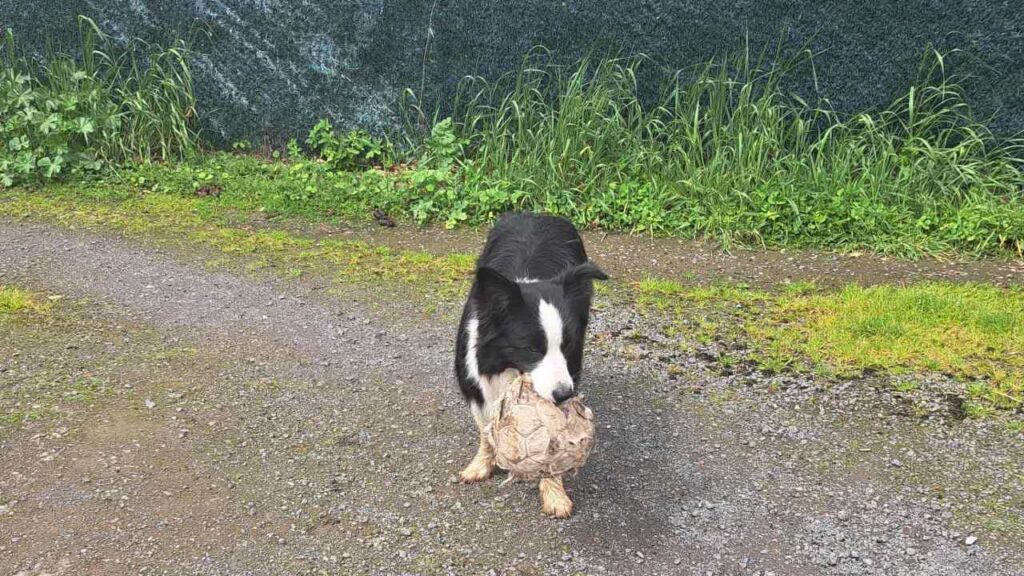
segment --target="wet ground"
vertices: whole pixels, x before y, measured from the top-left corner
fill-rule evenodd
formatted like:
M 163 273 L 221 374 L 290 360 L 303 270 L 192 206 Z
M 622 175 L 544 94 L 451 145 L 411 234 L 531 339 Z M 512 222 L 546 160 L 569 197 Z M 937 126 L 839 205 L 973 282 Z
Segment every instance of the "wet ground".
M 285 280 L 228 269 L 209 270 L 202 247 L 162 248 L 140 242 L 0 219 L 0 281 L 59 298 L 45 317 L 20 317 L 0 324 L 0 396 L 5 410 L 32 413 L 33 420 L 0 428 L 0 574 L 467 574 L 1024 575 L 1024 436 L 995 421 L 960 420 L 953 411 L 911 409 L 938 400 L 902 397 L 883 379 L 832 382 L 809 377 L 722 370 L 702 355 L 687 354 L 660 333 L 659 322 L 619 303 L 599 302 L 587 362 L 586 398 L 599 420 L 598 446 L 586 468 L 569 484 L 577 513 L 565 522 L 543 517 L 534 486 L 493 481 L 466 487 L 452 480 L 475 449 L 475 430 L 450 375 L 456 301 L 426 308 L 414 286 L 325 285 L 313 277 Z M 858 279 L 860 258 L 776 253 L 722 255 L 709 248 L 683 243 L 590 237 L 592 257 L 620 276 L 707 277 L 709 269 L 738 280 L 809 278 L 827 284 Z M 887 278 L 956 277 L 1010 279 L 1019 269 L 1015 263 L 898 263 Z M 366 237 L 414 248 L 472 251 L 480 236 L 405 235 L 362 230 L 321 232 Z

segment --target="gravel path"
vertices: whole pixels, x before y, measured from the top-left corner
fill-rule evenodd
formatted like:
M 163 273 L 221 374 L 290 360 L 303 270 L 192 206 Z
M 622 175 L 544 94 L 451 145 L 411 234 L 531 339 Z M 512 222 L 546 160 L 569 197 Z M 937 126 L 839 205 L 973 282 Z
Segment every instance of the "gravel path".
M 599 420 L 598 447 L 586 468 L 570 483 L 577 513 L 567 522 L 542 517 L 534 485 L 492 482 L 466 487 L 451 481 L 475 448 L 475 431 L 450 375 L 454 323 L 381 286 L 326 291 L 312 279 L 279 280 L 208 270 L 192 258 L 119 239 L 0 219 L 0 281 L 63 295 L 78 304 L 84 338 L 47 350 L 14 341 L 0 341 L 0 386 L 40 371 L 58 372 L 101 360 L 119 386 L 111 398 L 63 415 L 57 425 L 33 424 L 0 439 L 0 574 L 465 574 L 1024 575 L 1024 548 L 1019 539 L 1024 520 L 1024 439 L 995 424 L 907 416 L 906 401 L 867 380 L 832 385 L 792 376 L 727 375 L 663 342 L 655 326 L 628 307 L 605 306 L 594 322 L 585 393 Z

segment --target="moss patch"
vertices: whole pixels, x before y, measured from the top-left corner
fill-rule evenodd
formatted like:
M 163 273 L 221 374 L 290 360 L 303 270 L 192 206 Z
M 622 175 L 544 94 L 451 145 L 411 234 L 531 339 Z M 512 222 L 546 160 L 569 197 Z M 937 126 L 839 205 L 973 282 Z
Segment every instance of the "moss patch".
M 0 319 L 6 316 L 22 313 L 43 313 L 49 308 L 48 303 L 36 295 L 28 291 L 11 286 L 0 285 Z
M 749 290 L 741 286 L 691 287 L 660 280 L 646 280 L 635 285 L 641 309 L 658 309 L 675 317 L 669 330 L 691 337 L 698 343 L 739 344 L 752 347 L 751 357 L 763 368 L 771 370 L 811 370 L 832 376 L 855 376 L 871 370 L 895 374 L 918 372 L 945 373 L 962 381 L 972 402 L 965 407 L 970 416 L 983 416 L 994 408 L 1016 408 L 1024 399 L 1024 289 L 977 284 L 925 283 L 915 285 L 863 287 L 852 285 L 837 292 L 818 293 L 812 285 L 785 286 L 774 292 Z M 917 386 L 912 382 L 900 382 L 897 390 Z
M 1024 291 L 976 284 L 925 283 L 907 286 L 848 287 L 837 293 L 778 299 L 770 314 L 773 322 L 751 324 L 751 333 L 762 343 L 769 354 L 799 354 L 814 363 L 827 365 L 839 374 L 870 369 L 892 372 L 923 371 L 947 373 L 968 381 L 968 391 L 999 406 L 1012 407 L 1020 404 L 1024 389 Z
M 396 250 L 359 241 L 334 238 L 314 239 L 283 230 L 268 230 L 237 223 L 239 214 L 229 207 L 220 206 L 201 199 L 165 194 L 129 194 L 124 190 L 109 192 L 104 184 L 83 189 L 69 186 L 55 186 L 42 193 L 32 193 L 25 190 L 11 191 L 0 197 L 0 215 L 57 222 L 64 226 L 117 231 L 125 235 L 199 243 L 228 254 L 252 257 L 247 269 L 254 272 L 269 267 L 285 271 L 287 277 L 297 277 L 309 272 L 335 277 L 342 282 L 363 282 L 384 279 L 413 283 L 434 293 L 452 294 L 464 287 L 473 269 L 474 256 L 466 254 L 436 255 L 420 251 Z

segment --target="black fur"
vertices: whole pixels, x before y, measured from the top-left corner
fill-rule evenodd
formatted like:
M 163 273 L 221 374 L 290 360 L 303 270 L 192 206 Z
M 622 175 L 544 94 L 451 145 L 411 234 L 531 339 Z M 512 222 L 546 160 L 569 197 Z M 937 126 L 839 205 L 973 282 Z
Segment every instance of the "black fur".
M 466 399 L 479 405 L 484 401 L 478 382 L 469 376 L 465 361 L 468 344 L 467 322 L 475 316 L 478 322 L 477 361 L 480 375 L 497 375 L 510 367 L 527 373 L 544 358 L 547 342 L 538 317 L 539 302 L 543 299 L 557 308 L 563 320 L 562 352 L 574 383 L 578 384 L 582 365 L 583 341 L 589 318 L 593 279 L 607 279 L 606 275 L 588 259 L 580 236 L 571 223 L 565 219 L 535 214 L 517 213 L 503 215 L 492 229 L 477 263 L 476 276 L 465 305 L 457 336 L 455 369 L 461 392 Z M 528 283 L 516 282 L 524 279 L 535 280 Z

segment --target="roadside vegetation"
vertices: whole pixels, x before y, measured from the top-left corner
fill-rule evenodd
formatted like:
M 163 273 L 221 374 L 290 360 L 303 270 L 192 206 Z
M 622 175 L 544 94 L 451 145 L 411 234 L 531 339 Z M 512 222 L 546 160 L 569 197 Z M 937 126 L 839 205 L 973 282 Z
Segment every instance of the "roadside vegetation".
M 80 17 L 81 50 L 76 56 L 54 52 L 40 60 L 21 54 L 12 32 L 8 31 L 0 52 L 0 141 L 0 186 L 89 176 L 104 169 L 144 161 L 180 160 L 199 149 L 194 121 L 196 112 L 187 49 L 182 41 L 167 50 L 132 41 L 114 51 L 112 44 L 90 19 Z
M 567 216 L 583 228 L 719 239 L 720 243 L 871 251 L 902 256 L 963 255 L 1020 258 L 1024 253 L 1024 139 L 995 137 L 971 112 L 958 85 L 947 78 L 942 54 L 929 55 L 918 82 L 886 109 L 844 116 L 822 101 L 809 102 L 785 91 L 785 76 L 810 58 L 744 54 L 711 62 L 699 69 L 668 76 L 661 100 L 644 103 L 637 93 L 639 68 L 655 65 L 643 59 L 583 60 L 573 67 L 551 65 L 540 52 L 529 55 L 519 70 L 493 82 L 465 78 L 448 116 L 434 114 L 408 92 L 396 112 L 405 126 L 384 139 L 363 131 L 339 131 L 325 119 L 278 151 L 238 141 L 229 152 L 202 148 L 185 42 L 166 48 L 136 43 L 116 47 L 88 19 L 81 19 L 82 48 L 76 56 L 53 53 L 41 60 L 20 54 L 12 34 L 0 50 L 0 215 L 115 230 L 125 234 L 199 243 L 228 254 L 245 254 L 252 269 L 268 268 L 290 277 L 313 273 L 348 281 L 398 280 L 451 299 L 464 288 L 473 267 L 473 255 L 399 251 L 345 239 L 309 236 L 252 224 L 252 216 L 352 220 L 384 215 L 419 224 L 484 225 L 505 210 L 537 210 Z M 791 285 L 769 293 L 734 287 L 697 288 L 654 279 L 634 285 L 626 295 L 643 307 L 655 306 L 691 323 L 670 326 L 684 346 L 726 340 L 747 348 L 760 371 L 809 370 L 841 378 L 875 371 L 943 373 L 964 383 L 975 416 L 993 409 L 1020 409 L 1024 392 L 1024 297 L 1020 288 L 944 284 L 856 287 L 826 294 L 809 285 Z M 0 318 L 36 305 L 29 295 L 7 288 L 0 289 Z
M 959 86 L 946 78 L 942 54 L 931 54 L 923 65 L 920 80 L 884 110 L 842 116 L 823 101 L 808 102 L 785 91 L 785 75 L 809 62 L 809 58 L 744 54 L 712 61 L 696 71 L 669 77 L 659 101 L 645 104 L 638 95 L 637 76 L 645 59 L 585 61 L 567 69 L 527 58 L 520 70 L 491 84 L 473 78 L 465 82 L 453 117 L 463 153 L 459 180 L 466 191 L 452 203 L 435 202 L 434 208 L 478 222 L 489 215 L 478 206 L 514 206 L 566 215 L 581 225 L 636 232 L 709 237 L 726 242 L 850 249 L 859 248 L 904 255 L 950 251 L 977 253 L 1018 252 L 1024 248 L 1024 216 L 1022 139 L 999 141 L 973 116 Z
M 743 53 L 675 74 L 665 71 L 662 98 L 643 102 L 636 83 L 642 67 L 657 67 L 646 59 L 585 59 L 570 67 L 555 65 L 542 50 L 529 53 L 518 70 L 492 82 L 466 77 L 443 118 L 408 91 L 395 110 L 403 127 L 382 139 L 361 130 L 339 131 L 326 119 L 314 125 L 302 142 L 293 139 L 284 149 L 254 152 L 252 143 L 237 142 L 231 154 L 202 152 L 197 120 L 202 111 L 193 94 L 187 42 L 165 48 L 134 42 L 118 46 L 83 17 L 79 54 L 51 53 L 41 60 L 21 54 L 11 33 L 0 51 L 0 138 L 0 184 L 9 187 L 116 174 L 172 194 L 192 194 L 201 191 L 278 213 L 369 218 L 374 210 L 419 223 L 483 225 L 505 210 L 524 209 L 565 215 L 582 227 L 713 239 L 728 243 L 873 251 L 904 256 L 928 254 L 1022 255 L 1024 244 L 1024 138 L 997 138 L 974 116 L 959 85 L 946 73 L 943 54 L 933 52 L 923 61 L 919 80 L 883 110 L 840 115 L 824 99 L 808 101 L 786 91 L 786 75 L 811 64 L 809 54 Z

